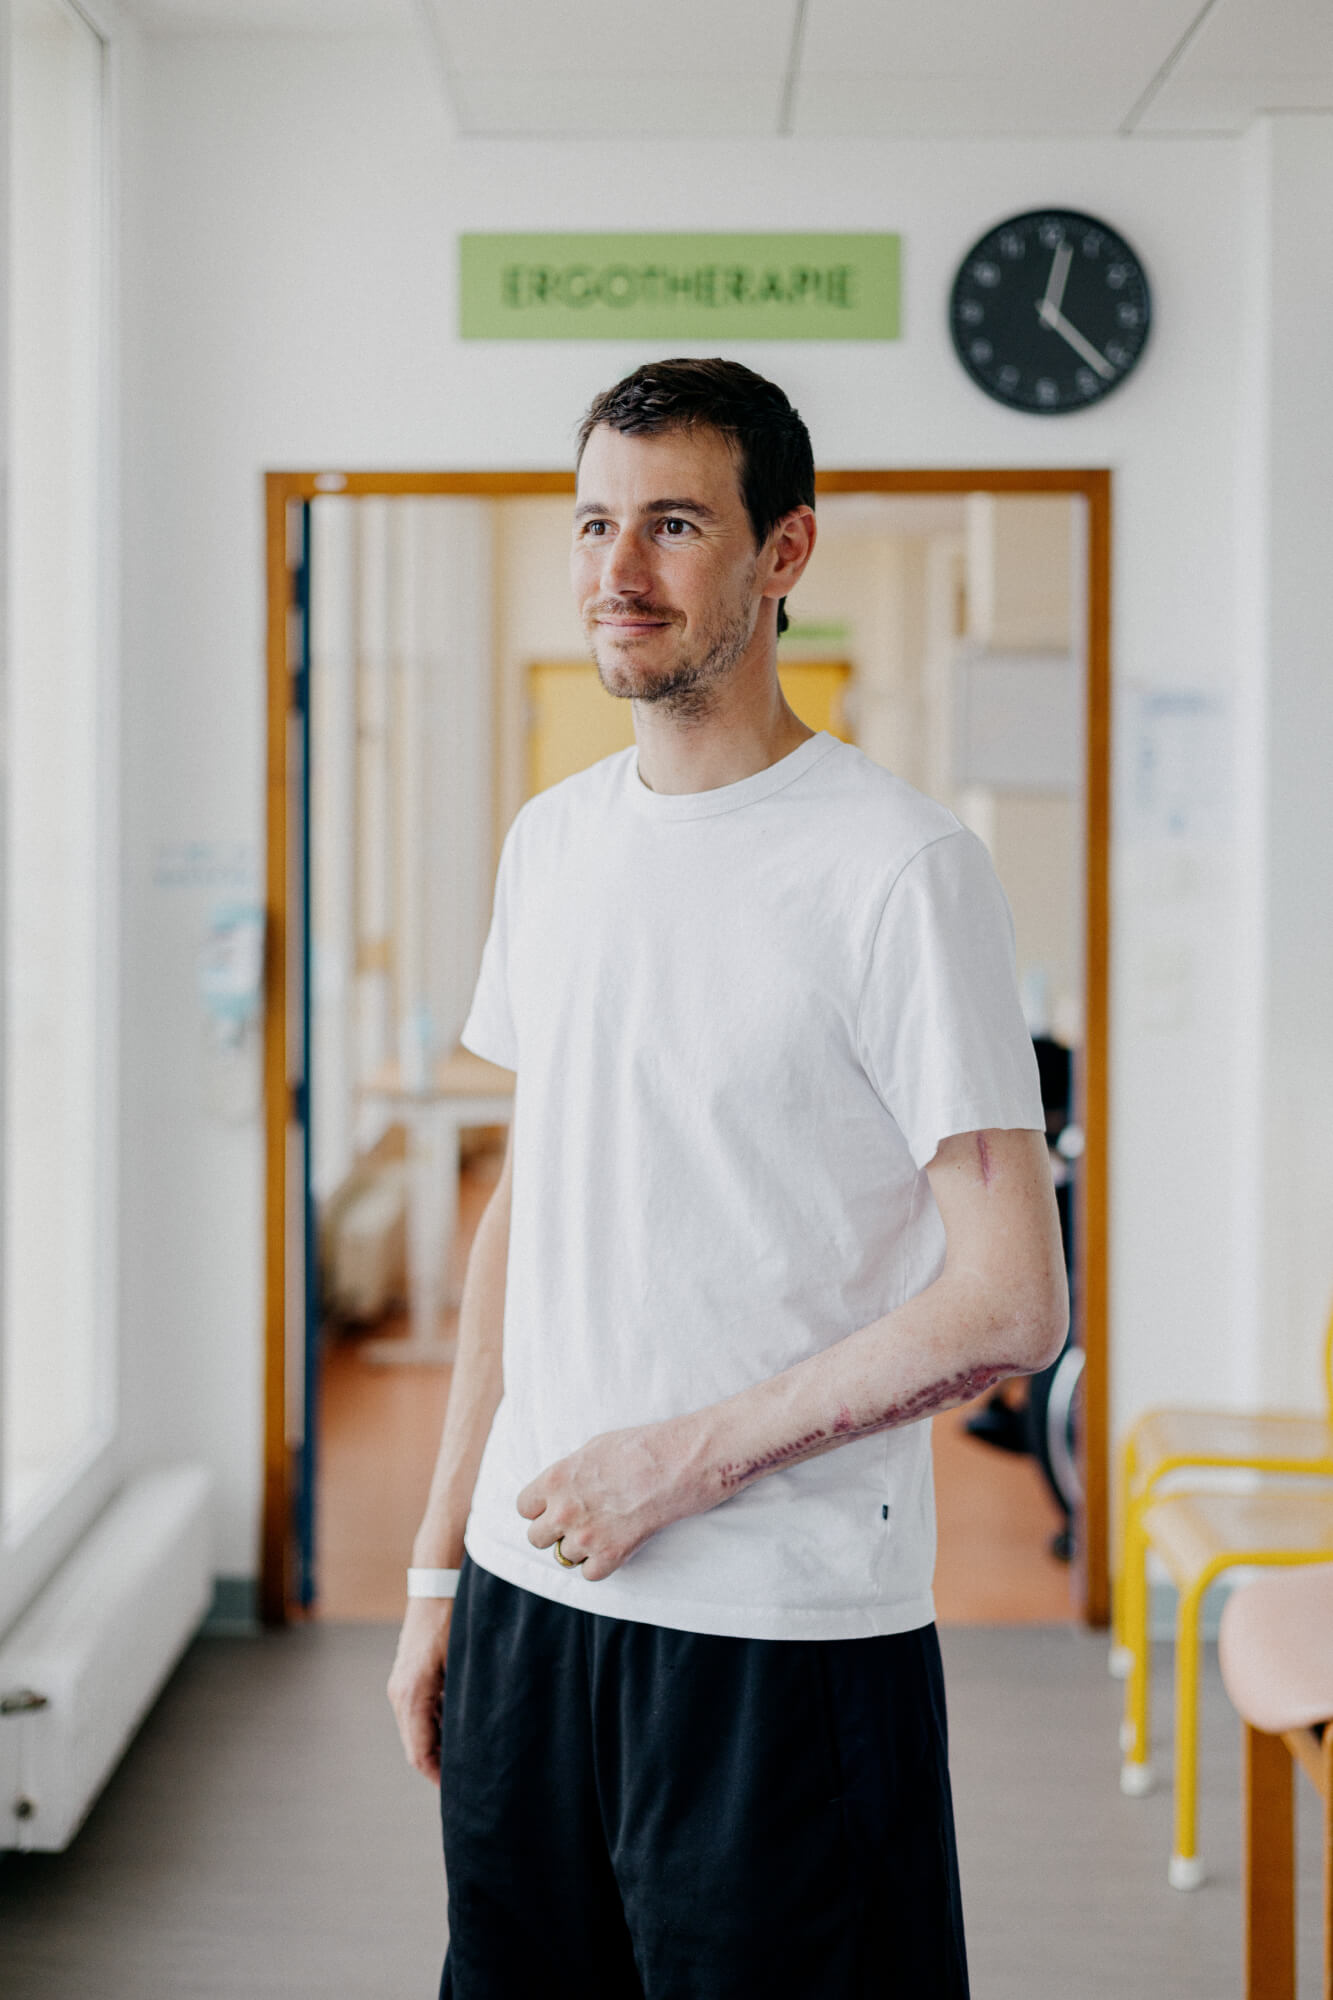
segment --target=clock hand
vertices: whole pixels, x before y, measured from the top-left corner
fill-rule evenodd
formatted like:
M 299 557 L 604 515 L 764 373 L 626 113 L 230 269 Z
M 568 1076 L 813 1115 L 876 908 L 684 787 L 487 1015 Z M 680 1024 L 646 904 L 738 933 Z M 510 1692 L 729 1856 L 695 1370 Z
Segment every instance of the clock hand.
M 1062 302 L 1072 256 L 1072 247 L 1063 239 L 1056 248 L 1043 299 L 1038 303 L 1038 311 L 1044 315 L 1047 310 L 1058 313 Z
M 1104 379 L 1111 379 L 1116 371 L 1106 359 L 1056 308 L 1049 306 L 1044 298 L 1037 306 L 1038 314 L 1043 323 L 1062 336 L 1080 357 Z

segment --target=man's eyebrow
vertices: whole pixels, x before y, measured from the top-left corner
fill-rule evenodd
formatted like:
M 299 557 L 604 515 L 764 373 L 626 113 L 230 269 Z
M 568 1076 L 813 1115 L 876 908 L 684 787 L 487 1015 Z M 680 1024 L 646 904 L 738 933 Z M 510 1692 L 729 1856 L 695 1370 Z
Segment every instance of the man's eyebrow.
M 716 512 L 704 503 L 686 498 L 660 498 L 647 503 L 640 511 L 646 516 L 688 514 L 705 521 L 712 521 L 718 518 Z
M 640 508 L 640 516 L 647 517 L 663 515 L 689 515 L 708 523 L 718 519 L 716 512 L 705 504 L 692 499 L 667 497 L 652 500 Z M 593 516 L 606 516 L 614 511 L 600 502 L 588 501 L 576 507 L 573 518 L 577 521 Z

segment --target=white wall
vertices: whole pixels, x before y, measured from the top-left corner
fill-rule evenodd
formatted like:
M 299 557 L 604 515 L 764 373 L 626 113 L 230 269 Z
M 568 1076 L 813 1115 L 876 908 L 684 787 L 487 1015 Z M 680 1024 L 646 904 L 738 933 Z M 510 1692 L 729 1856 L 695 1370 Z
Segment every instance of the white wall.
M 1243 564 L 1240 577 L 1242 726 L 1238 732 L 1237 793 L 1241 848 L 1243 930 L 1237 955 L 1240 1135 L 1234 1183 L 1237 1233 L 1247 1252 L 1239 1277 L 1257 1331 L 1250 1357 L 1254 1393 L 1301 1398 L 1315 1368 L 1333 1268 L 1333 785 L 1333 564 L 1330 560 L 1329 464 L 1333 438 L 1333 385 L 1327 365 L 1328 330 L 1333 321 L 1333 262 L 1327 254 L 1333 185 L 1333 115 L 1293 114 L 1263 124 L 1244 141 L 1248 172 L 1246 226 L 1253 275 L 1245 312 L 1249 390 L 1236 501 Z
M 1132 804 L 1138 689 L 1183 687 L 1235 702 L 1241 410 L 1254 361 L 1239 324 L 1261 247 L 1241 226 L 1257 162 L 1246 142 L 851 142 L 451 143 L 421 49 L 395 40 L 170 39 L 147 46 L 138 264 L 127 337 L 131 354 L 127 687 L 128 952 L 126 1313 L 145 1386 L 141 1443 L 205 1456 L 222 1481 L 222 1569 L 253 1567 L 260 1488 L 261 1131 L 210 1125 L 194 1089 L 193 904 L 152 886 L 154 843 L 194 837 L 260 849 L 262 834 L 261 470 L 281 466 L 563 467 L 589 395 L 646 355 L 634 344 L 462 345 L 455 340 L 454 237 L 460 228 L 897 228 L 904 237 L 904 338 L 892 346 L 765 344 L 730 350 L 783 382 L 808 420 L 823 465 L 1109 464 L 1116 470 L 1115 623 L 1118 797 Z M 1120 1419 L 1152 1396 L 1246 1392 L 1269 1374 L 1240 1269 L 1256 1238 L 1255 1207 L 1238 1242 L 1236 1190 L 1254 1164 L 1237 1156 L 1236 885 L 1226 833 L 1195 844 L 1184 872 L 1151 823 L 1125 813 L 1115 864 L 1113 1324 L 1116 1407 Z M 1039 421 L 1003 411 L 972 388 L 951 356 L 943 315 L 953 266 L 994 218 L 1045 201 L 1103 212 L 1142 251 L 1155 287 L 1156 325 L 1148 360 L 1127 390 L 1074 419 Z M 1163 936 L 1186 942 L 1167 1007 L 1143 1002 Z

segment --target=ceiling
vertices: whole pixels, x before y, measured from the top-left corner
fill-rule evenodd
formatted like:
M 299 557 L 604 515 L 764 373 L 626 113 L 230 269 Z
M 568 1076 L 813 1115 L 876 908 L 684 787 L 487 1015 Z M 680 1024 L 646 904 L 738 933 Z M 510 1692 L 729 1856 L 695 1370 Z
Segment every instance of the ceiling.
M 1333 0 L 1121 0 L 1111 9 L 1101 0 L 905 0 L 672 0 L 506 0 L 124 0 L 130 12 L 154 32 L 405 32 L 430 38 L 453 119 L 462 134 L 495 137 L 683 136 L 1033 137 L 1239 133 L 1262 111 L 1333 109 Z

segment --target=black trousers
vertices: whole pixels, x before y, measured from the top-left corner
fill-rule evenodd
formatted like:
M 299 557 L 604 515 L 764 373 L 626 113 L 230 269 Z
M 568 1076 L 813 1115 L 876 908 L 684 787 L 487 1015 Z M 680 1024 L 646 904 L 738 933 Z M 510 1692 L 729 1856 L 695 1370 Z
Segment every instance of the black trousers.
M 768 1641 L 697 1635 L 568 1608 L 514 1587 L 467 1562 L 453 1616 L 443 1709 L 441 1798 L 451 1929 L 440 2000 L 760 2000 L 966 2000 L 968 1987 L 949 1782 L 942 1672 L 935 1628 L 855 1641 Z

